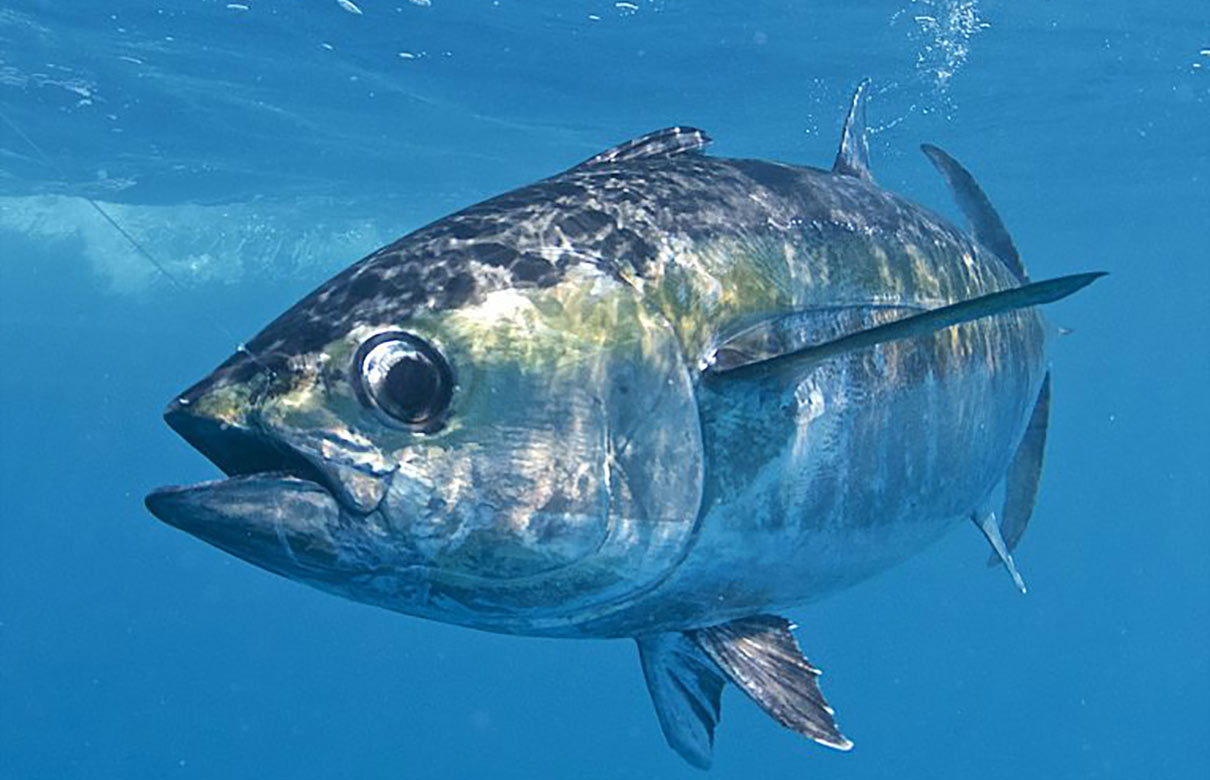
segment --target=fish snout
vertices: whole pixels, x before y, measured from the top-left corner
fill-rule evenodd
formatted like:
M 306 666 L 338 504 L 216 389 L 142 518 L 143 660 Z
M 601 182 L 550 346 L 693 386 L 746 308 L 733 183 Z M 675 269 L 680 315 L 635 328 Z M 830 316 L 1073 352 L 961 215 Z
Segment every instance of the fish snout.
M 256 418 L 255 389 L 251 384 L 223 382 L 211 377 L 191 388 L 168 404 L 163 414 L 164 420 L 178 435 L 230 477 L 270 473 L 282 473 L 322 484 L 326 482 L 324 474 L 304 455 L 275 436 L 265 432 Z
M 174 431 L 221 470 L 228 479 L 156 489 L 144 499 L 148 510 L 162 521 L 256 565 L 291 578 L 331 586 L 355 576 L 414 563 L 388 544 L 375 511 L 386 481 L 376 475 L 327 459 L 299 432 L 267 423 L 258 403 L 262 394 L 255 377 L 234 381 L 229 374 L 216 373 L 176 397 L 164 410 L 163 418 Z

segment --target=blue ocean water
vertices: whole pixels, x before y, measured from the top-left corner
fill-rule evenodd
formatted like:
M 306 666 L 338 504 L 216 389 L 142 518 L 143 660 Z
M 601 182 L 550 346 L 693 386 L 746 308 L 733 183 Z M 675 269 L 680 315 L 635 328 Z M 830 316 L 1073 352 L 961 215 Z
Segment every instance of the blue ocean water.
M 870 76 L 874 174 L 884 186 L 952 215 L 947 192 L 916 147 L 926 141 L 948 148 L 980 177 L 1038 278 L 1100 268 L 1113 275 L 1049 311 L 1070 332 L 1054 348 L 1055 397 L 1042 496 L 1018 559 L 1031 591 L 1021 597 L 1000 570 L 987 570 L 985 542 L 970 528 L 880 578 L 790 615 L 855 750 L 836 754 L 779 728 L 732 688 L 725 696 L 712 773 L 718 777 L 1206 778 L 1210 765 L 1210 351 L 1210 6 L 1203 0 L 1158 3 L 977 0 L 772 1 L 289 0 L 112 2 L 20 0 L 0 5 L 0 275 L 0 778 L 631 778 L 700 776 L 664 745 L 630 642 L 518 639 L 425 622 L 336 599 L 256 569 L 154 520 L 141 499 L 155 485 L 213 478 L 215 470 L 162 424 L 161 407 L 289 304 L 365 252 L 451 210 L 562 169 L 622 139 L 678 122 L 709 129 L 718 154 L 830 165 L 851 87 Z M 182 283 L 171 285 L 81 198 L 95 198 Z

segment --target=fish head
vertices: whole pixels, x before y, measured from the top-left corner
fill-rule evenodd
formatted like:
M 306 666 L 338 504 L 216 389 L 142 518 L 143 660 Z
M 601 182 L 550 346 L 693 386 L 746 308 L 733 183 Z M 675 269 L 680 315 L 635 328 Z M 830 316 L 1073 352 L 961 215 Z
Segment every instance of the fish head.
M 256 565 L 352 599 L 438 620 L 519 633 L 557 633 L 631 601 L 678 563 L 694 529 L 701 493 L 702 451 L 692 376 L 673 330 L 627 283 L 592 264 L 580 263 L 539 284 L 460 273 L 425 280 L 426 257 L 400 250 L 386 257 L 371 257 L 330 281 L 284 314 L 209 376 L 174 400 L 164 414 L 169 425 L 227 474 L 226 480 L 156 490 L 146 501 L 155 516 Z

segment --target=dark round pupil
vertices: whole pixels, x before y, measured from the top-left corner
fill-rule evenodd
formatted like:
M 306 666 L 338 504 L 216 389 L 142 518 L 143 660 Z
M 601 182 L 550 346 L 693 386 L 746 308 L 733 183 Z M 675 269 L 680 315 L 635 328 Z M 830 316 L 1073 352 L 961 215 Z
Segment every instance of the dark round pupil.
M 380 402 L 390 406 L 390 411 L 403 419 L 422 420 L 432 411 L 431 407 L 440 390 L 439 386 L 441 379 L 439 372 L 427 359 L 419 355 L 409 355 L 400 358 L 391 366 L 382 382 L 378 395 Z

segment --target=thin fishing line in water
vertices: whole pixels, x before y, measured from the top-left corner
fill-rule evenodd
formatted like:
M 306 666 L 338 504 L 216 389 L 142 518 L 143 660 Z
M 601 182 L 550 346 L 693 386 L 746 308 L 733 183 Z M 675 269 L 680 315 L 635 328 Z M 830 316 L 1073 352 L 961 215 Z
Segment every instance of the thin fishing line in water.
M 174 287 L 183 292 L 187 292 L 187 286 L 156 258 L 105 209 L 93 198 L 85 194 L 78 195 L 84 200 L 133 247 L 137 254 L 149 262 L 154 269 Z M 56 173 L 65 182 L 69 181 L 69 177 L 64 169 L 9 117 L 5 110 L 0 109 L 0 118 L 18 137 L 22 139 L 42 162 Z M 237 343 L 236 351 L 248 355 L 251 360 L 267 372 L 271 378 L 276 373 L 263 362 L 219 319 L 207 310 L 206 316 L 217 329 Z

